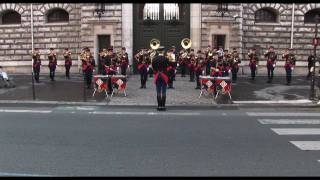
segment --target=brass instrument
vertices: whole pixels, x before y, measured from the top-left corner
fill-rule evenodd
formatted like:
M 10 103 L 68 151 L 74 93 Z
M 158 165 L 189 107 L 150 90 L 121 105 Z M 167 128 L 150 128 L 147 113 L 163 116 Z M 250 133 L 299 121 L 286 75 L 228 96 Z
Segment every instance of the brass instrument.
M 157 39 L 151 39 L 150 44 L 151 49 L 156 50 L 160 47 L 160 41 Z
M 185 48 L 185 50 L 190 48 L 192 44 L 192 43 L 191 39 L 187 38 L 184 38 L 181 42 L 181 46 L 182 46 L 184 50 Z
M 185 49 L 181 55 L 181 58 L 185 59 L 183 58 L 188 58 L 188 56 L 189 56 L 187 51 Z

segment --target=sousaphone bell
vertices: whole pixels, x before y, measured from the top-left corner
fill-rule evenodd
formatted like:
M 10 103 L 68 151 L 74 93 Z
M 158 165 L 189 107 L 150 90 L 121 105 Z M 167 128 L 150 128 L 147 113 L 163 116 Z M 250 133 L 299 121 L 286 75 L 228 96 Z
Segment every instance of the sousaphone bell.
M 157 39 L 151 39 L 150 44 L 151 49 L 156 50 L 160 47 L 160 41 Z
M 181 46 L 185 49 L 189 49 L 191 47 L 192 43 L 191 39 L 187 38 L 184 38 L 181 42 Z

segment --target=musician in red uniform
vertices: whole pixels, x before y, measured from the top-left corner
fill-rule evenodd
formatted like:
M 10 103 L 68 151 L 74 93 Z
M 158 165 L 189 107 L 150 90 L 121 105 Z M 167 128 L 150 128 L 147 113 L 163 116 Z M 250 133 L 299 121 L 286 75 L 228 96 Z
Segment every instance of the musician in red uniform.
M 147 54 L 145 49 L 141 49 L 135 56 L 135 58 L 138 62 L 137 64 L 137 68 L 140 74 L 140 77 L 141 85 L 140 89 L 144 88 L 144 89 L 146 88 L 146 84 L 148 75 L 148 66 L 149 66 L 147 62 Z
M 268 79 L 267 83 L 272 83 L 274 73 L 274 69 L 276 64 L 277 55 L 274 51 L 274 47 L 272 46 L 270 46 L 269 49 L 264 55 L 266 57 L 267 61 L 267 66 L 266 64 L 268 73 Z
M 254 80 L 255 79 L 256 71 L 258 66 L 259 58 L 257 54 L 256 55 L 256 50 L 257 49 L 254 48 L 250 49 L 248 54 L 249 60 L 249 65 L 251 72 L 251 80 Z
M 65 66 L 66 74 L 66 78 L 70 79 L 70 69 L 72 65 L 71 53 L 68 48 L 65 48 L 63 54 L 63 55 L 65 59 Z
M 187 65 L 188 59 L 188 51 L 184 49 L 185 50 L 181 50 L 179 54 L 180 54 L 179 57 L 179 66 L 181 70 L 181 77 L 185 77 Z
M 126 51 L 126 48 L 124 47 L 122 47 L 120 54 L 121 52 L 120 68 L 121 66 L 121 74 L 125 76 L 126 75 L 126 71 L 128 67 L 129 63 L 128 54 Z
M 229 76 L 229 74 L 231 71 L 230 63 L 231 57 L 231 55 L 227 49 L 225 49 L 223 54 L 222 65 L 222 76 L 225 77 Z
M 164 47 L 160 46 L 158 49 L 159 54 L 156 56 L 152 63 L 152 66 L 154 70 L 155 74 L 154 83 L 155 81 L 157 94 L 157 99 L 158 105 L 157 110 L 161 111 L 162 110 L 166 110 L 165 106 L 166 100 L 166 91 L 168 82 L 168 78 L 167 73 L 166 71 L 169 64 L 169 62 L 167 58 L 165 57 L 164 52 Z
M 196 64 L 194 49 L 191 49 L 190 52 L 189 56 L 188 60 L 189 58 L 188 64 L 188 68 L 189 70 L 190 80 L 188 81 L 192 82 L 196 81 L 194 80 L 195 76 L 195 66 Z
M 241 62 L 240 57 L 239 59 L 239 54 L 235 48 L 234 47 L 231 57 L 231 64 L 230 62 L 231 66 L 232 70 L 231 69 L 232 73 L 232 83 L 236 83 L 237 79 L 237 74 L 239 70 L 239 65 Z
M 168 60 L 168 66 L 166 70 L 167 71 L 168 81 L 168 89 L 174 89 L 173 84 L 174 75 L 175 71 L 175 60 L 173 58 L 173 52 L 172 50 L 168 50 L 167 53 L 166 57 Z
M 203 59 L 201 50 L 198 50 L 197 53 L 195 60 L 196 60 L 195 70 L 196 82 L 196 88 L 194 89 L 201 89 L 200 76 L 203 75 L 203 69 L 204 61 Z
M 32 53 L 33 62 L 34 78 L 35 79 L 38 84 L 39 82 L 39 77 L 41 65 L 40 52 L 38 48 L 34 48 L 33 55 Z
M 291 83 L 292 76 L 292 72 L 294 68 L 296 60 L 295 56 L 292 51 L 293 50 L 291 47 L 289 50 L 288 48 L 285 52 L 282 56 L 282 57 L 285 61 L 285 63 L 284 67 L 286 71 L 286 75 L 287 85 L 290 85 Z
M 89 89 L 91 88 L 92 78 L 93 73 L 95 66 L 95 61 L 91 53 L 89 48 L 86 48 L 85 55 L 84 53 L 84 58 L 82 60 L 82 68 L 85 76 L 85 80 L 87 85 L 88 90 Z
M 176 75 L 178 66 L 178 61 L 177 60 L 179 56 L 177 50 L 176 52 L 176 48 L 177 47 L 173 46 L 170 48 L 172 49 L 173 57 L 175 60 L 174 65 L 175 69 L 173 79 L 173 81 L 177 80 L 175 79 Z
M 50 76 L 51 81 L 54 81 L 56 67 L 57 65 L 57 59 L 56 55 L 57 57 L 55 50 L 54 52 L 54 48 L 50 48 L 49 52 L 48 57 L 49 62 L 48 65 L 50 72 L 49 76 Z

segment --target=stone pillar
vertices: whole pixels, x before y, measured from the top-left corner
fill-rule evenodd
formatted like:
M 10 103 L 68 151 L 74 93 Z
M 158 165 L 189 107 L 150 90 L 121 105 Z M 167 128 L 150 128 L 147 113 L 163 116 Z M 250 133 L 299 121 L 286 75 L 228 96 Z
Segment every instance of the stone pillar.
M 191 3 L 190 10 L 190 38 L 192 41 L 192 48 L 196 51 L 201 48 L 201 41 L 200 37 L 201 29 L 201 4 L 199 3 Z
M 129 57 L 129 64 L 132 64 L 133 50 L 133 4 L 131 3 L 122 3 L 122 46 L 126 47 L 127 52 Z

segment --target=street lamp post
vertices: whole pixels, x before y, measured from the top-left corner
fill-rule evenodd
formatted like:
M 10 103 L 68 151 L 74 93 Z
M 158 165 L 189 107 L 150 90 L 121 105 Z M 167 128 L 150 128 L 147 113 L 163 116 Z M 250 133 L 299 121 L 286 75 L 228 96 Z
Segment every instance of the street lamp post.
M 105 10 L 106 12 L 105 8 L 105 4 L 103 3 L 99 3 L 98 5 L 97 3 L 97 9 L 96 7 L 95 11 L 98 16 L 100 20 L 101 17 L 103 13 L 104 15 Z
M 33 30 L 34 32 L 33 27 L 33 7 L 32 2 L 30 6 L 31 12 L 31 47 L 32 45 L 31 53 L 34 49 L 34 34 Z M 34 78 L 34 70 L 33 65 L 34 61 L 32 56 L 32 61 L 31 65 L 32 69 L 32 84 L 33 100 L 35 100 L 36 99 L 35 94 Z
M 317 57 L 316 55 L 317 43 L 314 43 L 314 55 L 315 61 L 313 63 L 311 78 L 311 83 L 310 98 L 311 100 L 315 100 L 315 88 L 314 90 L 315 84 L 315 72 L 316 64 L 315 66 Z M 317 40 L 318 29 L 319 15 L 316 15 L 315 18 L 315 38 L 313 39 Z

